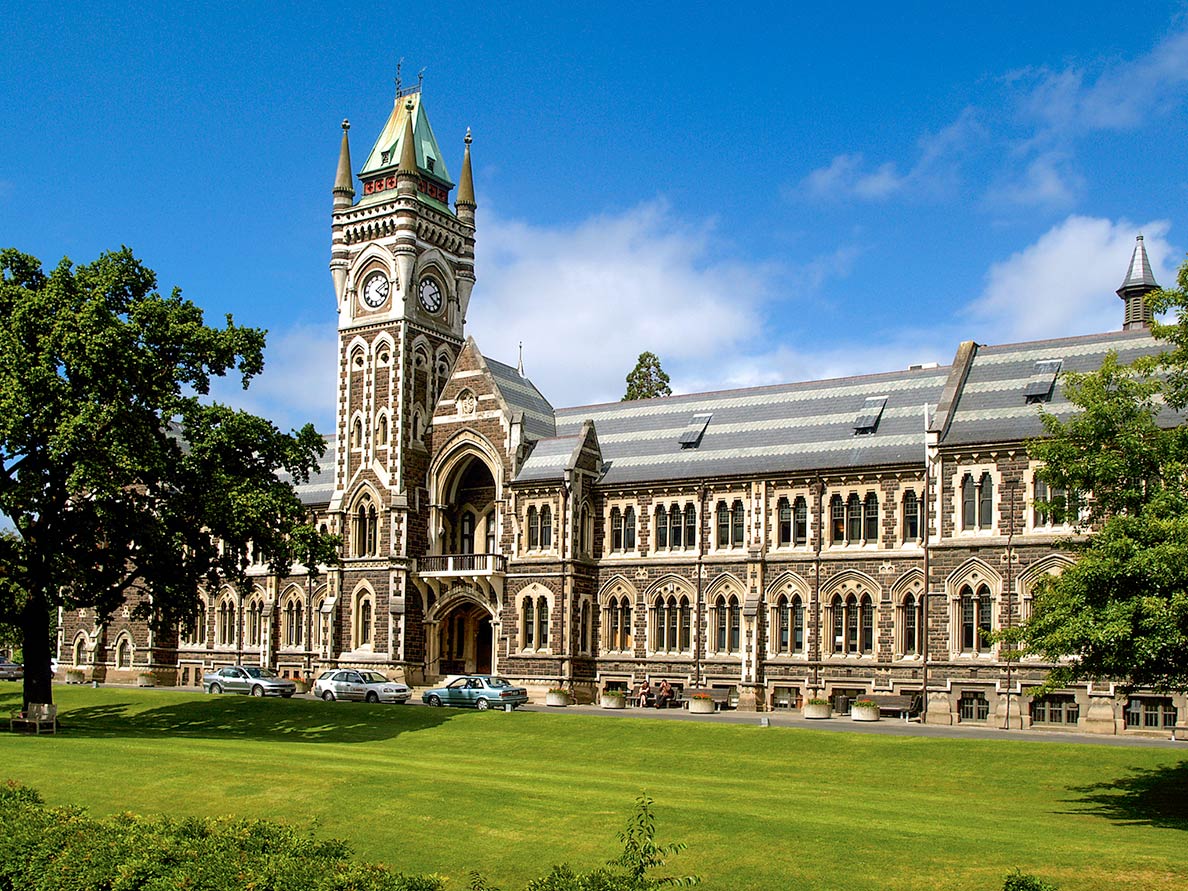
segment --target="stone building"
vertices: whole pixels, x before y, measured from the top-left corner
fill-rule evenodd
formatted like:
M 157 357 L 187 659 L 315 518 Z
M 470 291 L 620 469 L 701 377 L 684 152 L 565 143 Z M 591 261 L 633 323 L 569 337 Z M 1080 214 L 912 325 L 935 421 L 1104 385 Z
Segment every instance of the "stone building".
M 1076 534 L 1077 494 L 1044 492 L 1024 444 L 1042 432 L 1039 412 L 1068 413 L 1058 373 L 1094 369 L 1110 350 L 1126 361 L 1156 349 L 1143 296 L 1156 287 L 1140 235 L 1122 287 L 1123 329 L 1105 334 L 996 346 L 961 343 L 952 362 L 866 376 L 560 409 L 518 369 L 485 356 L 463 328 L 475 280 L 475 195 L 467 134 L 456 191 L 417 88 L 399 92 L 389 118 L 355 179 L 344 121 L 331 218 L 331 270 L 339 322 L 337 424 L 320 471 L 299 493 L 326 528 L 343 536 L 343 565 L 312 578 L 300 567 L 281 579 L 256 566 L 251 590 L 208 591 L 197 627 L 165 638 L 119 614 L 103 627 L 83 612 L 63 616 L 60 659 L 101 677 L 125 680 L 150 667 L 163 680 L 191 686 L 213 665 L 248 661 L 302 677 L 336 665 L 372 666 L 416 684 L 463 672 L 498 672 L 539 691 L 560 684 L 587 701 L 604 688 L 634 688 L 643 678 L 725 689 L 739 709 L 793 708 L 809 697 L 829 697 L 840 707 L 861 694 L 927 692 L 926 720 L 1122 732 L 1163 732 L 1188 710 L 1184 696 L 1119 696 L 1111 683 L 1085 685 L 1036 701 L 1023 692 L 1045 674 L 1042 663 L 1005 661 L 987 632 L 1027 616 L 1036 581 L 1072 563 L 1061 543 Z M 1067 510 L 1045 513 L 1036 502 L 1061 499 Z

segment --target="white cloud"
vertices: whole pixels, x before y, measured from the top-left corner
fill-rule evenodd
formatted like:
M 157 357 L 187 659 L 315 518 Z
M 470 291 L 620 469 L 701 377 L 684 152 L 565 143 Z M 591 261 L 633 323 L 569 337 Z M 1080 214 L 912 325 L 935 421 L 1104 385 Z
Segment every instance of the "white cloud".
M 954 121 L 935 133 L 926 133 L 917 142 L 918 158 L 906 172 L 900 172 L 899 165 L 891 160 L 869 168 L 862 153 L 842 154 L 834 157 L 828 166 L 810 172 L 801 182 L 800 189 L 811 197 L 828 199 L 849 198 L 870 201 L 884 200 L 900 192 L 908 192 L 915 195 L 944 191 L 954 179 L 963 149 L 984 133 L 973 108 L 965 108 Z
M 1122 326 L 1122 302 L 1111 292 L 1123 281 L 1134 247 L 1136 235 L 1141 231 L 1157 282 L 1170 285 L 1175 276 L 1168 263 L 1176 254 L 1166 237 L 1170 227 L 1169 221 L 1153 221 L 1140 226 L 1126 220 L 1117 221 L 1073 215 L 1043 234 L 1036 242 L 990 268 L 982 295 L 970 308 L 970 314 L 986 323 L 985 334 L 979 339 L 1003 341 L 1034 339 L 1116 330 Z
M 987 193 L 986 202 L 992 206 L 1004 203 L 1026 207 L 1051 208 L 1068 208 L 1074 205 L 1085 189 L 1085 180 L 1076 169 L 1066 152 L 1047 151 L 1031 159 L 1022 172 L 1012 170 L 1008 172 L 1006 179 Z
M 310 325 L 297 325 L 288 329 L 270 331 L 267 340 L 264 371 L 245 392 L 239 385 L 237 377 L 216 380 L 212 386 L 212 396 L 220 401 L 268 418 L 283 431 L 313 422 L 321 434 L 334 433 L 334 419 L 337 343 L 337 332 L 332 320 L 324 328 Z
M 760 309 L 776 270 L 718 257 L 711 223 L 691 226 L 675 218 L 665 204 L 655 201 L 621 213 L 598 216 L 565 227 L 549 228 L 485 216 L 480 225 L 476 265 L 479 273 L 466 326 L 485 354 L 515 365 L 519 341 L 523 341 L 525 370 L 555 406 L 619 399 L 625 387 L 624 378 L 644 349 L 658 353 L 670 375 L 681 366 L 712 360 L 754 336 L 760 327 Z

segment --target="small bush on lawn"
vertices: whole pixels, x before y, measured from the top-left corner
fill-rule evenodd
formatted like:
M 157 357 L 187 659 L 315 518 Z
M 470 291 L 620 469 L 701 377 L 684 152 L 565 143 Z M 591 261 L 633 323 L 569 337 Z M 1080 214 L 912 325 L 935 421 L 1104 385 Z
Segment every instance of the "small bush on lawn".
M 344 841 L 315 839 L 311 831 L 268 821 L 228 817 L 175 819 L 124 814 L 102 819 L 90 818 L 82 808 L 46 806 L 36 791 L 9 781 L 0 792 L 0 891 L 91 891 L 102 888 L 142 889 L 149 891 L 184 888 L 214 891 L 249 888 L 259 891 L 443 891 L 446 882 L 439 876 L 404 875 L 375 864 L 352 862 L 350 848 Z M 642 796 L 620 836 L 624 852 L 605 867 L 589 873 L 576 873 L 566 865 L 557 866 L 546 876 L 528 883 L 528 891 L 653 891 L 665 886 L 697 884 L 698 877 L 655 876 L 668 857 L 684 849 L 684 844 L 657 845 L 651 798 Z M 497 891 L 474 873 L 468 886 L 474 891 Z
M 125 814 L 103 819 L 90 818 L 81 808 L 46 806 L 34 790 L 10 783 L 0 789 L 0 869 L 0 891 L 88 891 L 100 888 L 172 888 L 228 889 L 251 888 L 274 891 L 439 891 L 445 886 L 438 876 L 406 876 L 379 866 L 350 861 L 350 849 L 343 841 L 315 839 L 310 831 L 272 822 L 228 817 L 178 820 Z
M 1003 891 L 1058 891 L 1057 886 L 1042 880 L 1030 874 L 1023 874 L 1017 867 L 1012 873 L 1008 874 L 1003 886 Z

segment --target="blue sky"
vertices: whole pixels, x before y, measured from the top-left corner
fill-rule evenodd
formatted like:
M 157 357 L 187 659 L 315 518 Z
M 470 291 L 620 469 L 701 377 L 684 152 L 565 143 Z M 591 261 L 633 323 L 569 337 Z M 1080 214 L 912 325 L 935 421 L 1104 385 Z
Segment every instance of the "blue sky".
M 117 7 L 29 3 L 8 9 L 0 57 L 0 241 L 54 263 L 65 254 L 80 263 L 123 243 L 219 320 L 223 314 L 269 329 L 269 369 L 246 396 L 228 387 L 221 394 L 290 426 L 310 419 L 328 433 L 333 416 L 334 300 L 328 268 L 331 189 L 343 117 L 350 117 L 354 161 L 359 167 L 391 108 L 395 62 L 403 56 L 406 81 L 425 67 L 425 105 L 455 178 L 467 125 L 474 131 L 479 267 L 467 328 L 487 354 L 513 363 L 521 340 L 527 373 L 558 407 L 617 398 L 638 352 L 653 349 L 683 392 L 889 369 L 924 361 L 948 362 L 961 339 L 990 343 L 1113 329 L 1121 324 L 1121 301 L 1114 295 L 1140 229 L 1164 284 L 1188 247 L 1188 14 L 1185 3 L 1001 4 L 988 14 L 972 4 L 810 6 L 499 4 L 412 5 L 154 4 Z

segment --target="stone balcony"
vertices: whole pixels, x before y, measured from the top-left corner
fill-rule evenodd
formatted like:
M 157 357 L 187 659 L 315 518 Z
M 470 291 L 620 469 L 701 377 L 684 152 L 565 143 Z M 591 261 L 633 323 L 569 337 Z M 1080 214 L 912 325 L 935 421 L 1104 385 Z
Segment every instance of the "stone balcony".
M 505 555 L 488 553 L 472 554 L 452 554 L 423 556 L 415 559 L 411 570 L 414 580 L 429 588 L 439 597 L 444 592 L 457 585 L 465 585 L 497 598 L 502 594 L 504 577 L 506 573 L 507 559 Z

